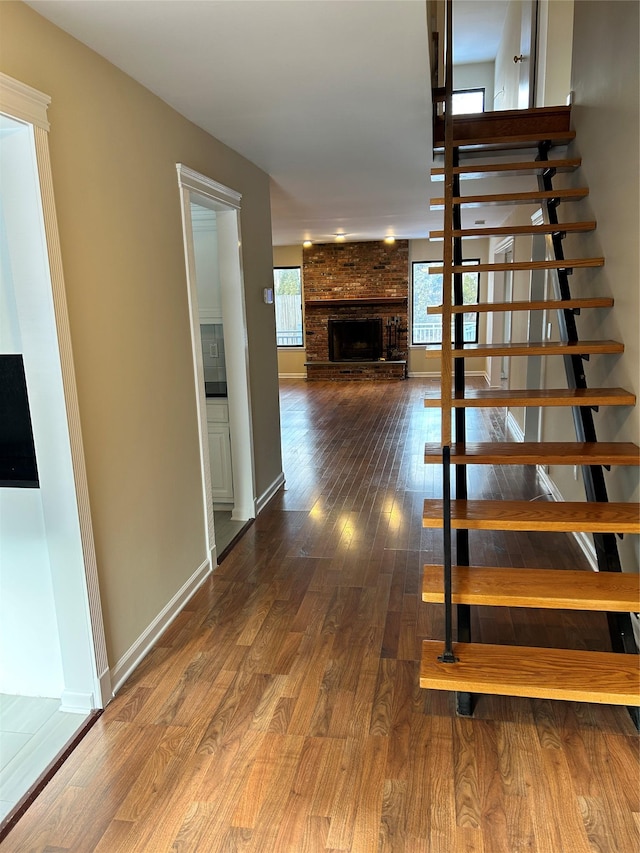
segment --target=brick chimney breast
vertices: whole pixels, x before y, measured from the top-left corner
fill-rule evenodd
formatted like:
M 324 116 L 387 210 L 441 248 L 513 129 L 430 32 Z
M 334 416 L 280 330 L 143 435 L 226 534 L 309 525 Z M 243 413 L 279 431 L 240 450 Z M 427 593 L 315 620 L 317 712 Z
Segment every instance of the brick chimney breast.
M 317 244 L 303 251 L 303 276 L 305 300 L 305 321 L 307 368 L 307 378 L 387 378 L 395 371 L 383 364 L 346 370 L 344 364 L 329 364 L 328 319 L 369 319 L 378 317 L 382 319 L 384 343 L 386 346 L 387 322 L 391 318 L 399 318 L 397 324 L 402 331 L 398 342 L 406 360 L 408 312 L 409 245 L 407 240 L 398 240 L 392 245 L 381 242 L 358 242 L 339 244 Z M 403 363 L 401 375 L 406 373 Z M 395 370 L 397 376 L 401 370 Z

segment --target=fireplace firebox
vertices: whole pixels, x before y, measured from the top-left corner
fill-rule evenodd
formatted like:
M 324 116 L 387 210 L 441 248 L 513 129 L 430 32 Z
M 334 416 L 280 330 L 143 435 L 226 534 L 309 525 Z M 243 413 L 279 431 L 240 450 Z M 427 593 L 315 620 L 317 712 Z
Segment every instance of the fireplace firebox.
M 351 319 L 345 320 L 329 319 L 328 328 L 329 360 L 337 362 L 352 361 L 378 361 L 382 356 L 383 342 L 381 317 L 370 319 Z

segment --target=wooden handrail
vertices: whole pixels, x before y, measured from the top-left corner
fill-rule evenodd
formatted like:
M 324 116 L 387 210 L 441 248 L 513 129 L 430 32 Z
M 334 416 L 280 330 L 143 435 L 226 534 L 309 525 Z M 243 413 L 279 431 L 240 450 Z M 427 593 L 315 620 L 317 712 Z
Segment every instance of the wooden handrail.
M 444 114 L 445 130 L 444 177 L 444 232 L 443 255 L 443 304 L 442 329 L 450 329 L 452 315 L 451 310 L 453 282 L 453 216 L 454 174 L 452 97 L 453 89 L 453 0 L 446 0 L 446 23 L 444 100 L 445 110 Z M 452 373 L 451 342 L 450 335 L 446 333 L 443 337 L 441 367 L 441 439 L 443 447 L 451 443 L 452 435 L 451 399 L 452 395 Z

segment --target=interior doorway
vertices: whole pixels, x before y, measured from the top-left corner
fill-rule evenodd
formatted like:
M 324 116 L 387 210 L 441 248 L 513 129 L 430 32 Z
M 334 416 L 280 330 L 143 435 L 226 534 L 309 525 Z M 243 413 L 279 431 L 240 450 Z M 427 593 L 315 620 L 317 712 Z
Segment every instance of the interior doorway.
M 111 696 L 76 391 L 48 151 L 46 110 L 48 97 L 2 74 L 0 82 L 0 356 L 5 378 L 11 364 L 13 378 L 0 387 L 2 431 L 0 445 L 0 815 L 8 820 L 36 781 L 76 733 Z M 26 482 L 20 475 L 25 446 L 30 448 L 32 468 Z M 17 376 L 23 385 L 20 398 L 10 392 Z
M 239 194 L 179 164 L 178 175 L 182 197 L 183 227 L 189 296 L 195 386 L 199 420 L 204 509 L 207 527 L 210 557 L 213 565 L 226 546 L 256 514 L 256 504 L 244 295 L 240 250 L 241 246 L 239 216 L 241 198 Z

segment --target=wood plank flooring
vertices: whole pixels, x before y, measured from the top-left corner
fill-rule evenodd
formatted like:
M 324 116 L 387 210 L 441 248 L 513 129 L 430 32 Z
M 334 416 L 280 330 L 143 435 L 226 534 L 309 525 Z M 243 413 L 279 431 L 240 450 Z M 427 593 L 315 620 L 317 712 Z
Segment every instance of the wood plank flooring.
M 424 443 L 439 438 L 439 414 L 423 406 L 423 397 L 436 383 L 420 380 L 341 383 L 289 381 L 282 382 L 283 455 L 287 483 L 183 611 L 0 847 L 2 852 L 85 853 L 231 852 L 298 853 L 350 851 L 354 853 L 566 853 L 634 853 L 639 848 L 638 739 L 626 709 L 613 706 L 494 696 L 480 696 L 474 719 L 457 718 L 452 694 L 418 688 L 421 640 L 443 636 L 441 605 L 421 602 L 422 564 L 441 560 L 441 531 L 422 528 L 422 499 L 439 496 L 439 466 L 423 464 Z M 583 612 L 474 608 L 472 631 L 482 641 L 609 650 L 605 616 Z M 582 553 L 568 534 L 471 531 L 472 559 L 481 565 L 586 568 Z M 472 466 L 469 487 L 475 497 L 527 499 L 541 492 L 533 468 Z M 468 411 L 472 440 L 503 440 L 503 410 Z

